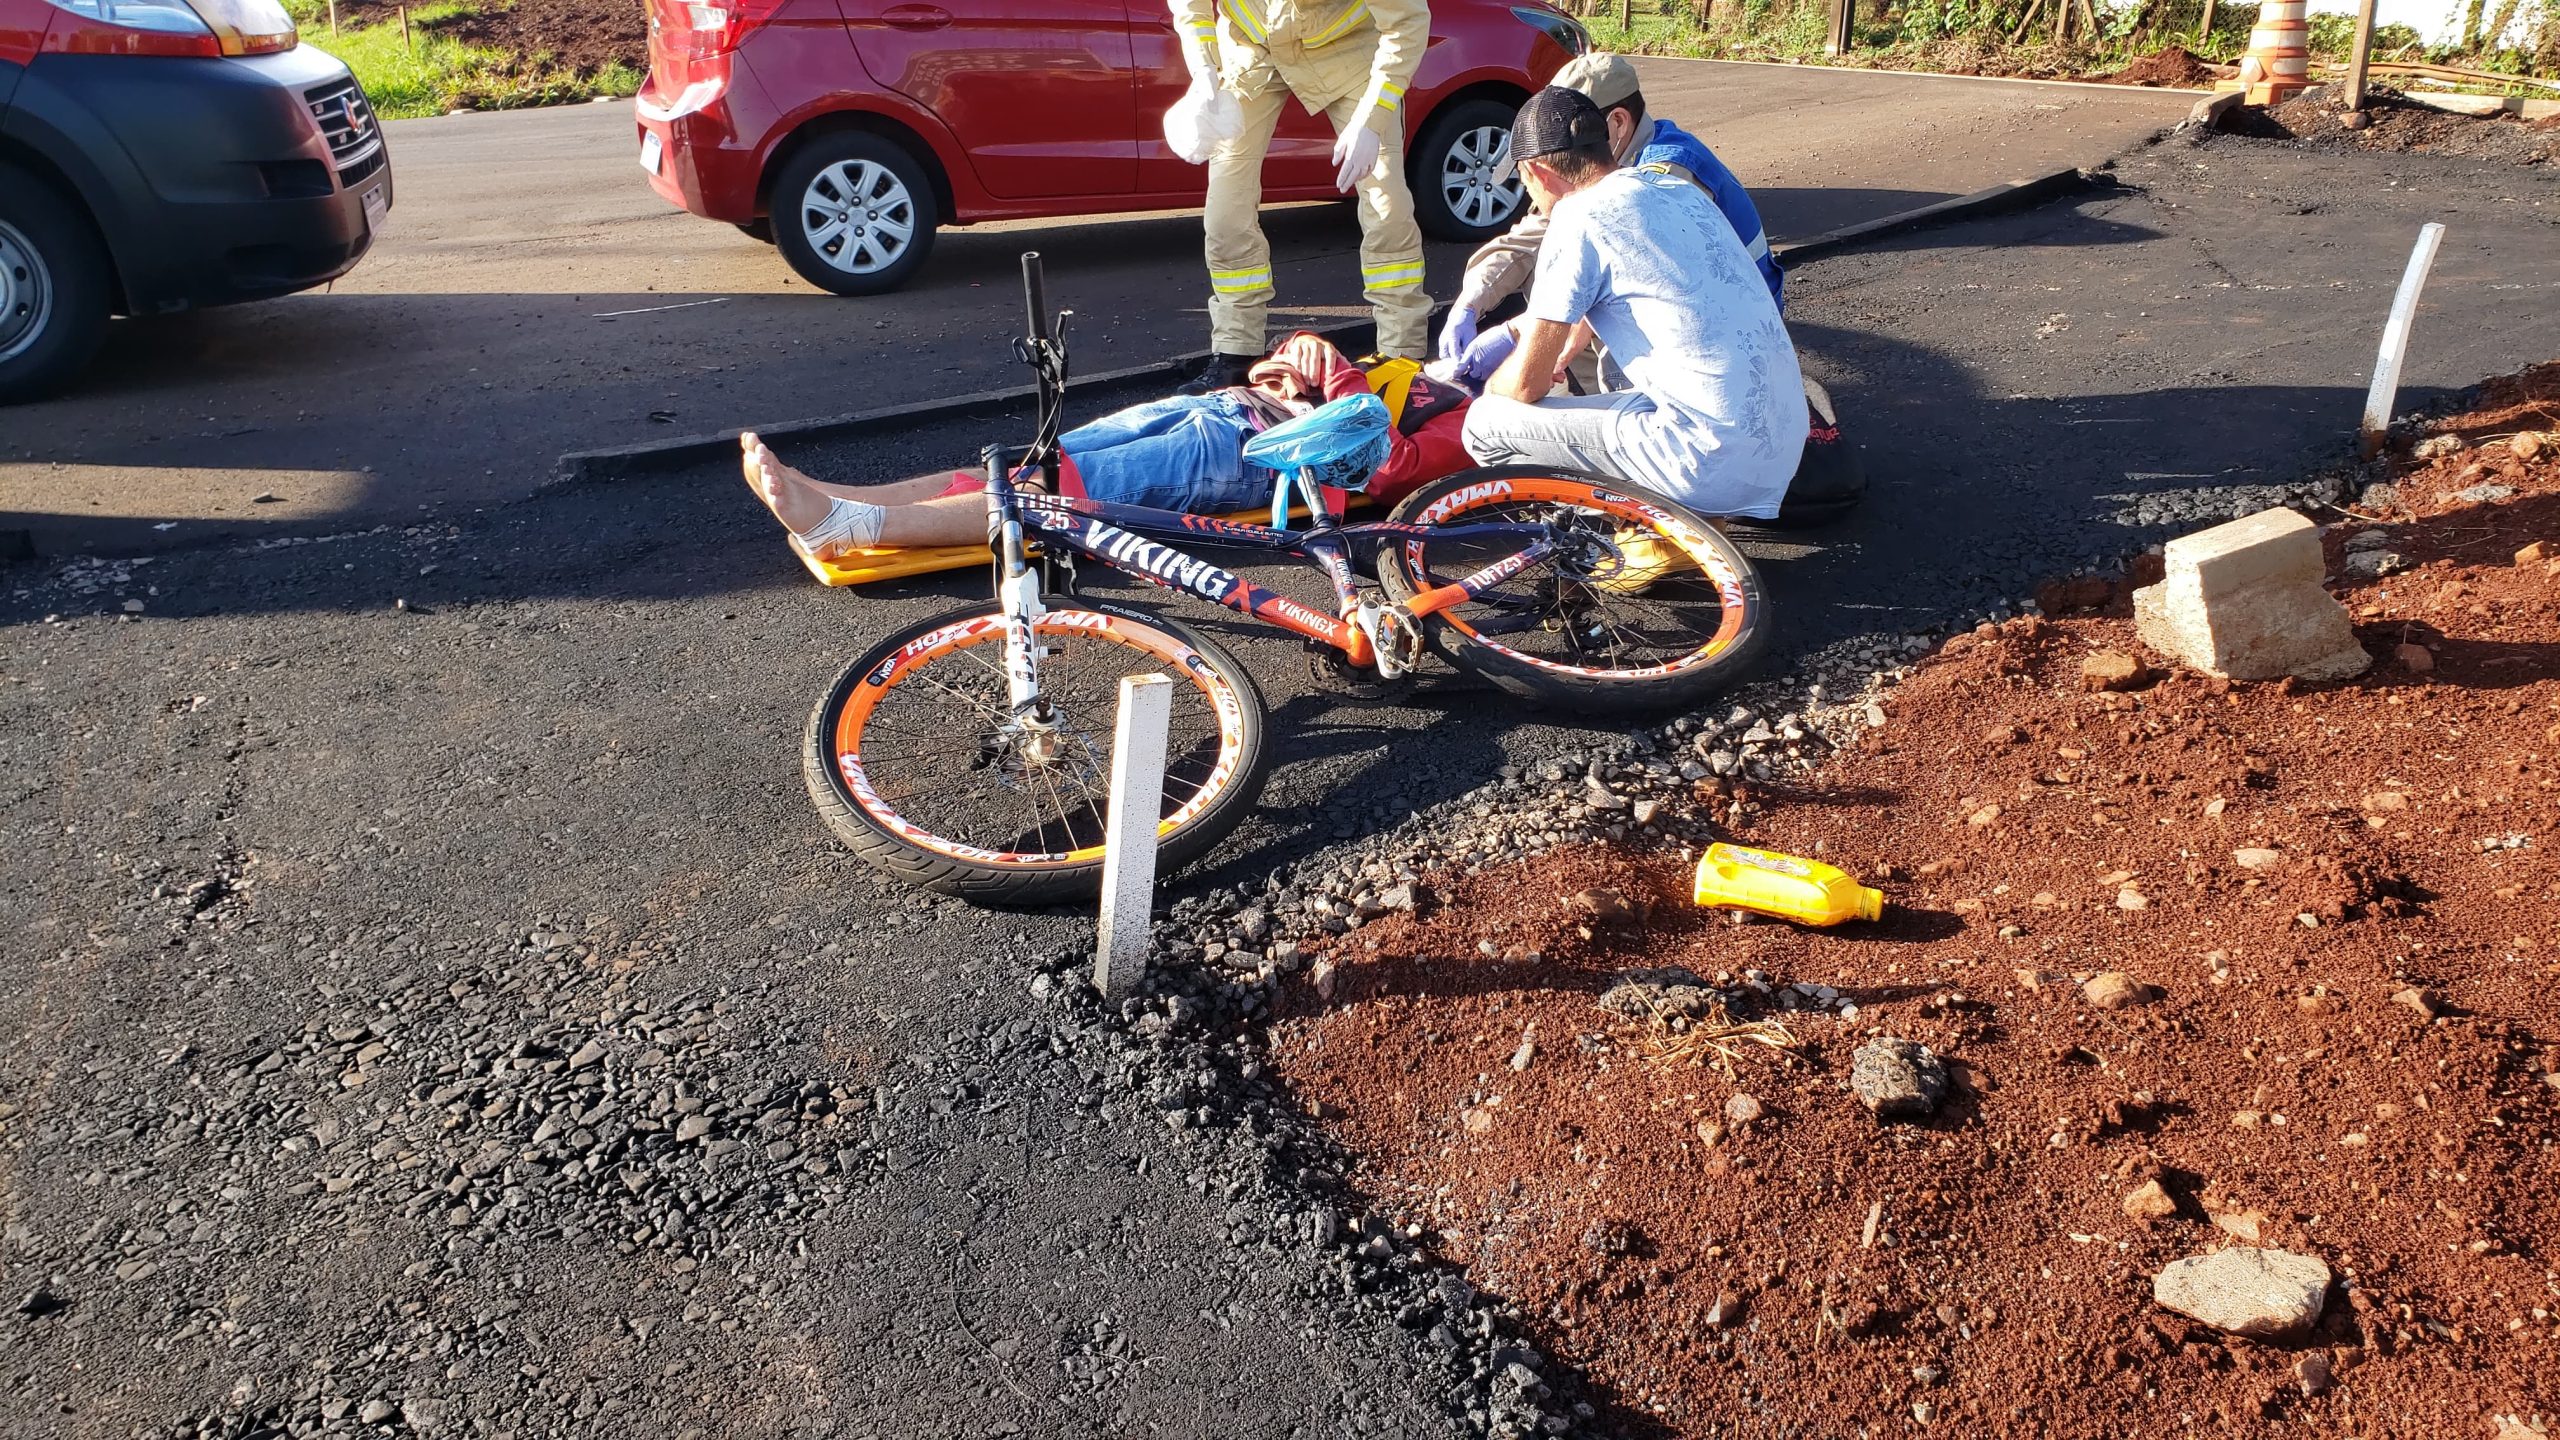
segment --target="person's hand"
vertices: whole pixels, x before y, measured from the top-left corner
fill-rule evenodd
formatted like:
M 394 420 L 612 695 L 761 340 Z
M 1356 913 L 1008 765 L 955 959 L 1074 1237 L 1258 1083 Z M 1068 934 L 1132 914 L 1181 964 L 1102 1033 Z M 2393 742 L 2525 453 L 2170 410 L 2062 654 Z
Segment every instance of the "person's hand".
M 1460 362 L 1459 373 L 1469 384 L 1470 388 L 1480 390 L 1511 355 L 1517 346 L 1517 337 L 1512 327 L 1505 325 L 1482 333 L 1468 346 Z
M 1332 154 L 1337 169 L 1335 184 L 1338 191 L 1349 193 L 1359 179 L 1370 174 L 1377 164 L 1381 144 L 1376 133 L 1367 122 L 1367 112 L 1363 111 L 1360 123 L 1347 128 L 1338 136 Z
M 1454 305 L 1445 320 L 1440 334 L 1436 358 L 1446 360 L 1461 358 L 1478 333 L 1479 318 L 1474 308 L 1463 302 Z

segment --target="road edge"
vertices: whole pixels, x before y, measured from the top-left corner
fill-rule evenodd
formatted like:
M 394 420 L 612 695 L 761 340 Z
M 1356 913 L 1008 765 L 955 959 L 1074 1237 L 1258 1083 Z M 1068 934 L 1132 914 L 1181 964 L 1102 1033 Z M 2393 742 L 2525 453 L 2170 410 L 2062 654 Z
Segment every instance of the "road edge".
M 1911 229 L 2027 208 L 2085 190 L 2104 188 L 2108 183 L 2098 172 L 2073 167 L 2028 178 L 2010 181 L 1929 205 L 1821 233 L 1803 240 L 1772 245 L 1771 250 L 1782 262 L 1790 264 L 1835 253 L 1861 243 Z

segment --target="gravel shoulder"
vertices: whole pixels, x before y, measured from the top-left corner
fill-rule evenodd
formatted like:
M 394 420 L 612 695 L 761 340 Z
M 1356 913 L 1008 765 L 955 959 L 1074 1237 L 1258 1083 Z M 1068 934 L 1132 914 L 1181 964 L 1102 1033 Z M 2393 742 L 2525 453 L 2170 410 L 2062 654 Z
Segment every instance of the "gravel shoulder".
M 1456 1434 L 1616 1414 L 1524 1344 L 1502 1298 L 1449 1290 L 1332 1181 L 1326 1144 L 1197 1029 L 1079 1010 L 1033 957 L 1068 954 L 1086 929 L 1074 916 L 986 914 L 887 891 L 828 843 L 797 788 L 797 726 L 832 669 L 881 632 L 982 585 L 974 574 L 857 596 L 809 587 L 731 473 L 720 468 L 553 491 L 482 515 L 230 549 L 10 571 L 0 601 L 0 806 L 16 882 L 0 895 L 0 1110 L 0 1252 L 16 1311 L 0 1316 L 0 1431 L 105 1436 L 348 1432 L 380 1420 L 428 1433 L 575 1434 L 644 1414 L 678 1434 Z M 1756 543 L 1786 617 L 1773 722 L 1819 678 L 1841 695 L 2034 586 L 2290 488 L 2341 443 L 2407 232 L 2425 217 L 2454 222 L 2411 366 L 2421 398 L 2534 359 L 2533 296 L 2560 282 L 2548 189 L 2430 186 L 2426 157 L 2332 157 L 2220 139 L 2127 157 L 2122 190 L 1819 262 L 1794 287 L 1797 334 L 1842 398 L 1877 485 L 1867 511 L 1833 531 Z M 1200 916 L 1361 857 L 1417 853 L 1480 783 L 1632 743 L 1626 735 L 1522 717 L 1437 681 L 1411 696 L 1362 702 L 1316 692 L 1289 646 L 1248 646 L 1290 739 L 1264 816 L 1179 892 Z M 921 429 L 903 445 L 818 457 L 853 477 L 963 460 L 984 437 Z M 2331 206 L 2381 164 L 2412 181 Z

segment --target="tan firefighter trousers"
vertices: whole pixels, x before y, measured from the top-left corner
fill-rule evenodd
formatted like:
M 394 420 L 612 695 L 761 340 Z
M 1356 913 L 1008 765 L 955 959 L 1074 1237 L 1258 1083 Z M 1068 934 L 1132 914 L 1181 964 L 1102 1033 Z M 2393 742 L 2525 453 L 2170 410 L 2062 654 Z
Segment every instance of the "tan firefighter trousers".
M 1205 222 L 1205 252 L 1212 290 L 1210 309 L 1214 350 L 1224 354 L 1260 356 L 1267 349 L 1267 313 L 1274 296 L 1269 247 L 1259 223 L 1264 159 L 1290 89 L 1275 82 L 1256 95 L 1242 97 L 1243 129 L 1210 157 Z M 1403 170 L 1402 115 L 1388 108 L 1372 120 L 1381 136 L 1379 157 L 1371 172 L 1354 185 L 1362 234 L 1360 254 L 1364 294 L 1373 310 L 1379 354 L 1425 359 L 1431 302 L 1424 289 L 1421 237 Z M 1360 106 L 1360 95 L 1337 99 L 1325 112 L 1338 133 Z

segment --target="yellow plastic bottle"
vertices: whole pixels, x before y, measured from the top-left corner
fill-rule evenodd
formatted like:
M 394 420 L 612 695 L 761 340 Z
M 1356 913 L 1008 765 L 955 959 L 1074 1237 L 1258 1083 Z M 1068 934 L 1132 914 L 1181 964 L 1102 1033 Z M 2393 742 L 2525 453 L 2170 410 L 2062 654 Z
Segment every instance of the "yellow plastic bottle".
M 1696 875 L 1695 902 L 1702 906 L 1750 910 L 1817 926 L 1830 926 L 1850 919 L 1875 920 L 1881 917 L 1884 898 L 1880 890 L 1858 884 L 1853 877 L 1831 865 L 1766 850 L 1716 843 L 1702 857 Z

